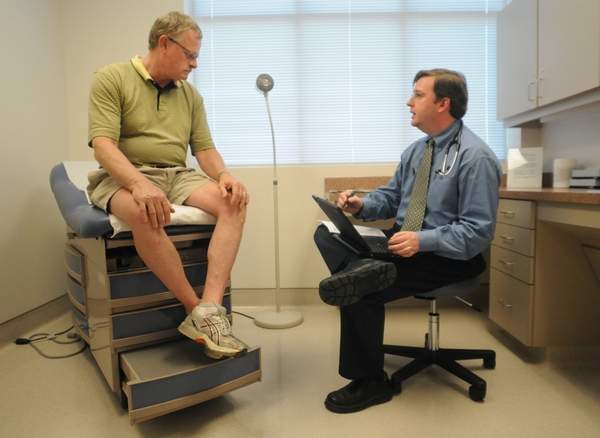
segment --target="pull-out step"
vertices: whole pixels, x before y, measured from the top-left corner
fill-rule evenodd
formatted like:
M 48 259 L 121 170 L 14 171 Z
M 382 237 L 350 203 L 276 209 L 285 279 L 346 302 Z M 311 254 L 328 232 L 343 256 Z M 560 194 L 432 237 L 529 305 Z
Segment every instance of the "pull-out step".
M 126 396 L 131 423 L 136 423 L 144 421 L 220 396 L 236 389 L 257 381 L 261 379 L 260 348 L 251 349 L 241 357 L 216 360 L 211 359 L 204 355 L 202 348 L 188 339 L 178 341 L 166 343 L 126 352 L 120 354 L 120 366 L 125 376 L 122 382 L 122 389 Z

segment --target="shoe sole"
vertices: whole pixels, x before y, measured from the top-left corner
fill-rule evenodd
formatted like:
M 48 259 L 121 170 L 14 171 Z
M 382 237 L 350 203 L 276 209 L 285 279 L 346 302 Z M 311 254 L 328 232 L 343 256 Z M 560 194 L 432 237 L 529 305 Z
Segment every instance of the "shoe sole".
M 362 297 L 368 293 L 380 291 L 392 285 L 396 278 L 396 270 L 394 264 L 390 263 L 381 263 L 374 267 L 370 264 L 366 265 L 346 274 L 338 274 L 331 278 L 321 281 L 319 288 L 319 293 L 322 300 L 328 304 L 338 306 L 344 306 L 353 304 L 359 301 Z
M 221 347 L 216 344 L 205 334 L 199 334 L 187 326 L 178 326 L 178 331 L 195 342 L 203 346 L 204 346 L 204 353 L 209 357 L 217 360 L 226 357 L 237 357 L 243 355 L 246 350 L 237 350 Z
M 326 400 L 324 403 L 327 409 L 332 412 L 341 414 L 357 412 L 368 408 L 372 406 L 384 403 L 391 400 L 393 398 L 393 394 L 391 392 L 388 394 L 381 394 L 377 396 L 362 403 L 347 406 L 343 406 L 337 405 L 330 403 Z

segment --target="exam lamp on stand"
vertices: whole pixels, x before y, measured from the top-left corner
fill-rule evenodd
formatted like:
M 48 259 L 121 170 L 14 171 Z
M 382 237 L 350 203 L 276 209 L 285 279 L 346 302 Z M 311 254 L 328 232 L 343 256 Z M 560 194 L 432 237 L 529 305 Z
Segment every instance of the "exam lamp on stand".
M 279 254 L 279 231 L 278 208 L 278 188 L 277 169 L 276 152 L 274 131 L 269 102 L 268 93 L 273 87 L 274 83 L 272 77 L 267 74 L 260 74 L 256 80 L 256 88 L 264 94 L 269 121 L 272 139 L 273 155 L 273 191 L 274 213 L 274 238 L 275 260 L 275 281 L 276 285 L 275 292 L 276 310 L 259 312 L 255 317 L 254 322 L 259 327 L 276 329 L 289 328 L 299 325 L 303 322 L 303 317 L 301 313 L 293 310 L 281 310 L 280 305 L 280 277 Z

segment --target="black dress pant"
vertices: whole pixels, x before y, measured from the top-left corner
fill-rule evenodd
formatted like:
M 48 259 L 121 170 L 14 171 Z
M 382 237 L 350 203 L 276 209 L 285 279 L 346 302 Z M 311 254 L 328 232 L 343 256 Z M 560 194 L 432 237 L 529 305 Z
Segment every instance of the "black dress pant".
M 449 284 L 477 276 L 485 270 L 485 263 L 481 254 L 469 260 L 458 260 L 446 258 L 430 253 L 419 253 L 409 258 L 398 257 L 394 262 L 397 270 L 397 278 L 395 284 L 387 289 L 369 294 L 355 304 L 340 307 L 340 316 L 341 322 L 339 370 L 340 375 L 352 380 L 364 377 L 377 376 L 383 368 L 384 353 L 382 348 L 383 344 L 385 313 L 385 303 L 396 299 L 430 291 Z M 351 261 L 361 258 L 333 237 L 324 225 L 320 225 L 315 232 L 314 239 L 321 254 L 331 273 L 342 271 Z M 391 230 L 385 233 L 390 235 L 397 230 Z

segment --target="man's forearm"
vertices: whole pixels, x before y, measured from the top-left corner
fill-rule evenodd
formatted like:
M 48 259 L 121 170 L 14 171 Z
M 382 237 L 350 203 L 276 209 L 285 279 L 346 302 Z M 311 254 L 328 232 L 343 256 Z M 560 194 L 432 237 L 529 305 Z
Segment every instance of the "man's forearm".
M 143 179 L 144 177 L 131 163 L 123 153 L 119 150 L 118 146 L 114 140 L 104 137 L 95 137 L 92 142 L 94 149 L 94 155 L 96 159 L 100 164 L 110 175 L 113 179 L 123 187 L 131 191 L 134 185 Z
M 219 152 L 215 149 L 207 149 L 209 150 L 200 151 L 194 154 L 201 169 L 211 178 L 218 181 L 220 177 L 223 173 L 227 171 L 225 164 Z

